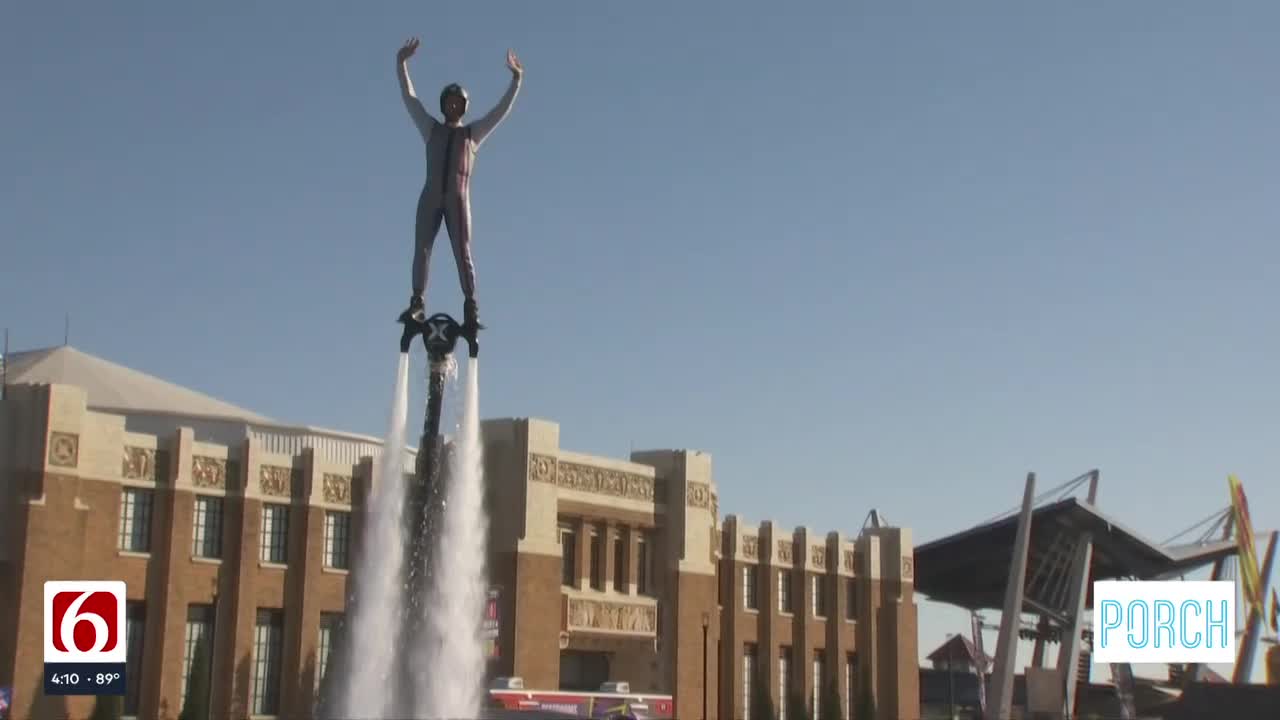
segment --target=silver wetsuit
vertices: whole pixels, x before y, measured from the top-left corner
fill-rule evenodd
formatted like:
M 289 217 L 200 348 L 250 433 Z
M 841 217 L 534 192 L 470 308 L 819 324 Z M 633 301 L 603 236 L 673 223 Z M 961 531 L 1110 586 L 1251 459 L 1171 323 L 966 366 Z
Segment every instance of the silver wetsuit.
M 403 100 L 426 145 L 427 175 L 417 206 L 412 285 L 415 296 L 424 297 L 433 243 L 443 219 L 450 237 L 464 298 L 475 302 L 475 270 L 471 250 L 471 225 L 469 185 L 477 151 L 486 138 L 508 114 L 521 84 L 521 74 L 514 73 L 506 92 L 494 108 L 481 118 L 469 124 L 451 125 L 439 121 L 429 114 L 415 93 L 406 68 L 400 63 L 398 70 Z

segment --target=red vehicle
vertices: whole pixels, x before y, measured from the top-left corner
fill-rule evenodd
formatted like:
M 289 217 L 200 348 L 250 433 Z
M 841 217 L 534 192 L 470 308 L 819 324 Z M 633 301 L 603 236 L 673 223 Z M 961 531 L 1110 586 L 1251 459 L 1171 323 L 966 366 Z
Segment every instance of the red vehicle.
M 510 710 L 556 712 L 576 717 L 606 720 L 656 720 L 674 718 L 674 705 L 672 695 L 632 693 L 627 682 L 608 682 L 597 692 L 587 692 L 526 690 L 521 678 L 499 678 L 488 692 L 492 706 Z

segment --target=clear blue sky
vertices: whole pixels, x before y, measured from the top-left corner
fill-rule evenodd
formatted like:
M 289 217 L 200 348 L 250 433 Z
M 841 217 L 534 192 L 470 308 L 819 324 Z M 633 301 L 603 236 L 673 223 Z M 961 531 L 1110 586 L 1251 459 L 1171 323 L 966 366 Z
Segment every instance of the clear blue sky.
M 712 452 L 724 512 L 852 533 L 872 506 L 925 541 L 963 528 L 1017 502 L 1028 470 L 1051 486 L 1096 466 L 1103 471 L 1100 503 L 1159 540 L 1226 504 L 1226 473 L 1238 472 L 1250 494 L 1259 529 L 1280 525 L 1280 404 L 1274 310 L 1280 286 L 1280 101 L 1275 80 L 1280 6 L 1171 2 L 1107 3 L 892 3 L 892 10 L 859 4 L 695 3 L 283 3 L 252 4 L 22 2 L 0 10 L 3 163 L 0 319 L 17 349 L 61 343 L 66 311 L 75 347 L 283 419 L 380 435 L 385 425 L 399 312 L 408 298 L 413 211 L 424 173 L 422 146 L 396 94 L 393 53 L 407 35 L 423 37 L 412 75 L 427 99 L 452 80 L 468 86 L 476 109 L 488 108 L 506 87 L 505 49 L 515 47 L 528 71 L 513 113 L 483 147 L 472 186 L 480 298 L 486 324 L 482 413 L 558 420 L 565 448 L 620 457 L 637 447 L 692 447 Z M 462 302 L 443 231 L 434 258 L 429 304 L 457 313 Z M 967 627 L 965 614 L 924 606 L 921 651 Z

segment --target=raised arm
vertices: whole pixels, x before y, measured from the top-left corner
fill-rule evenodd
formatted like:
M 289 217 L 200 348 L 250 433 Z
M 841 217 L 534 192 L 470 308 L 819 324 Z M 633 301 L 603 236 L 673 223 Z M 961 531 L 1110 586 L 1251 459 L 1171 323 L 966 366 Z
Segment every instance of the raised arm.
M 477 148 L 509 113 L 522 82 L 523 68 L 513 51 L 509 51 L 507 61 L 508 66 L 512 74 L 510 83 L 506 91 L 495 107 L 471 125 L 472 139 Z
M 399 49 L 396 56 L 397 74 L 403 101 L 415 125 L 424 139 L 429 138 L 432 128 L 438 123 L 427 111 L 416 95 L 413 85 L 408 72 L 407 62 L 419 46 L 418 38 L 412 38 Z

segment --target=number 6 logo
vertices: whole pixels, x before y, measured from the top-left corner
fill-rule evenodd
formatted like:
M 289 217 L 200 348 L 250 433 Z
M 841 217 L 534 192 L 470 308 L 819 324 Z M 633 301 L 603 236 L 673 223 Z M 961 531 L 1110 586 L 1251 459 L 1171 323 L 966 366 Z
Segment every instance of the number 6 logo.
M 55 610 L 55 626 L 59 628 L 59 634 L 57 639 L 61 640 L 59 650 L 83 652 L 95 654 L 103 650 L 110 639 L 108 625 L 103 615 L 98 612 L 91 610 L 82 614 L 81 609 L 88 600 L 94 600 L 93 605 L 108 604 L 102 601 L 104 597 L 114 601 L 110 595 L 82 592 L 73 600 L 63 616 L 61 622 L 58 622 L 58 615 Z M 93 645 L 85 651 L 81 649 L 74 633 L 81 622 L 89 622 L 94 632 Z M 71 593 L 60 593 L 54 597 L 55 609 L 62 598 Z
M 44 662 L 49 663 L 124 663 L 126 656 L 124 637 L 126 587 L 122 581 L 48 581 L 44 588 Z

